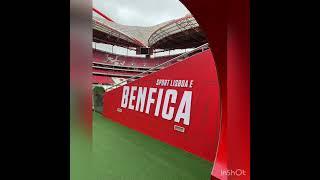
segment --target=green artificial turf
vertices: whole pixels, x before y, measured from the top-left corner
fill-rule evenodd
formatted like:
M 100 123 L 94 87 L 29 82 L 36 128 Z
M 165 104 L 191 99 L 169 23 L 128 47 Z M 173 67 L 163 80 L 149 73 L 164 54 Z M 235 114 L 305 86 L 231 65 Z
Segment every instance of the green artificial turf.
M 202 159 L 184 151 L 166 144 L 121 125 L 104 118 L 103 116 L 97 113 L 93 113 L 93 136 L 92 149 L 93 153 L 92 166 L 92 180 L 171 180 L 209 180 L 212 167 L 212 163 Z

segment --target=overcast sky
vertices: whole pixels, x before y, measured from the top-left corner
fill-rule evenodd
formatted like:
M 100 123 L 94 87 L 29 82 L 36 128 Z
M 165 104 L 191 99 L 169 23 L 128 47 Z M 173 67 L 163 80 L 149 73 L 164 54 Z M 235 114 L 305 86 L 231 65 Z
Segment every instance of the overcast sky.
M 93 7 L 97 9 L 109 17 L 116 22 L 121 24 L 135 26 L 150 26 L 154 25 L 170 20 L 178 18 L 185 16 L 189 12 L 179 0 L 93 0 Z

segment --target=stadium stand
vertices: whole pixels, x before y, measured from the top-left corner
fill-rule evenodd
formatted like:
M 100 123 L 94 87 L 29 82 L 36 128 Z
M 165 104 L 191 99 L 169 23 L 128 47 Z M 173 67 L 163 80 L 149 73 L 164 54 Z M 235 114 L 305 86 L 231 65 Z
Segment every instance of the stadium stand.
M 102 62 L 98 62 L 94 61 L 92 67 L 92 73 L 95 77 L 96 81 L 95 82 L 101 82 L 98 84 L 111 85 L 105 89 L 108 91 L 123 85 L 127 84 L 127 82 L 131 82 L 137 79 L 145 76 L 151 73 L 158 71 L 187 58 L 205 50 L 208 49 L 208 43 L 200 46 L 189 52 L 183 54 L 171 56 L 167 56 L 155 58 L 148 58 L 150 59 L 126 56 L 113 54 L 105 52 L 94 50 L 94 58 L 101 59 L 105 58 L 109 60 Z M 152 67 L 141 67 L 141 63 L 145 62 L 147 61 L 153 61 L 153 64 L 147 64 Z M 128 61 L 134 65 L 132 66 L 125 65 Z M 101 77 L 107 77 L 109 80 L 104 79 Z M 155 62 L 154 63 L 154 59 L 160 60 Z M 111 59 L 112 61 L 114 64 L 109 63 Z M 111 77 L 114 81 L 109 81 Z M 119 59 L 123 60 L 118 61 L 113 61 Z M 114 62 L 119 62 L 115 64 Z
M 93 75 L 92 82 L 94 84 L 106 84 L 110 85 L 114 84 L 114 82 L 112 78 L 107 76 L 105 76 Z
M 137 75 L 140 73 L 138 72 L 134 72 L 118 71 L 111 70 L 99 69 L 93 68 L 93 73 L 98 74 L 100 73 L 105 74 L 117 76 L 128 75 L 131 77 L 132 76 Z
M 168 61 L 178 56 L 179 55 L 174 55 L 151 58 L 145 58 L 128 56 L 106 52 L 99 50 L 93 49 L 93 59 L 92 68 L 93 80 L 93 84 L 112 85 L 125 81 L 127 79 L 134 77 L 133 79 L 137 79 L 149 74 L 155 72 L 164 68 L 172 64 L 178 61 L 173 61 L 164 65 L 160 67 L 155 68 L 155 67 Z M 149 73 L 147 73 L 140 75 L 142 73 L 146 71 Z M 150 67 L 155 69 L 150 71 Z
M 148 69 L 142 69 L 130 68 L 122 67 L 118 67 L 107 65 L 98 64 L 94 63 L 92 67 L 92 68 L 101 69 L 109 70 L 120 71 L 135 72 L 142 72 Z
M 137 67 L 153 67 L 157 65 L 161 64 L 177 56 L 179 55 L 177 55 L 165 56 L 153 58 L 144 58 L 127 56 L 110 53 L 97 50 L 93 50 L 93 54 L 94 62 L 106 63 L 106 64 L 122 66 Z
M 128 78 L 118 83 L 116 83 L 110 87 L 105 90 L 108 91 L 124 85 L 137 79 L 145 76 L 153 72 L 155 72 L 154 70 L 158 69 L 160 66 L 164 66 L 164 68 L 169 67 L 167 64 L 173 64 L 180 61 L 187 59 L 192 56 L 205 51 L 208 49 L 209 49 L 208 43 L 207 43 L 200 46 L 189 52 L 187 52 L 169 60 L 161 64 L 144 71 L 144 72 L 136 74 L 137 75 L 127 76 L 123 75 L 124 77 L 128 77 Z
M 192 55 L 203 51 L 203 49 L 198 49 L 189 53 L 161 56 L 157 53 L 168 52 L 178 49 L 182 50 L 190 48 L 193 49 L 198 47 L 206 43 L 206 38 L 199 25 L 191 14 L 187 14 L 186 16 L 158 24 L 153 26 L 147 27 L 129 26 L 120 24 L 100 17 L 93 17 L 93 41 L 96 43 L 101 43 L 124 48 L 136 51 L 139 55 L 139 48 L 150 48 L 149 54 L 144 54 L 146 57 L 130 56 L 123 54 L 115 54 L 112 47 L 112 52 L 107 52 L 96 48 L 96 45 L 93 49 L 92 72 L 93 76 L 101 77 L 99 78 L 93 82 L 101 82 L 101 84 L 119 87 L 119 84 L 123 85 L 129 82 L 163 69 L 184 59 Z M 109 77 L 109 80 L 101 80 L 102 77 Z M 112 78 L 114 81 L 108 81 Z

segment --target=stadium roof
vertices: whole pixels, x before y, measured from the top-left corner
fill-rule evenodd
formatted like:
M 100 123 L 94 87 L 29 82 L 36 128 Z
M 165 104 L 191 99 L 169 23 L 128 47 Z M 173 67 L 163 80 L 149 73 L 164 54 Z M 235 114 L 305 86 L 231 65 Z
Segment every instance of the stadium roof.
M 199 25 L 193 17 L 189 14 L 184 17 L 177 19 L 165 22 L 157 25 L 148 27 L 130 26 L 120 24 L 98 17 L 93 17 L 93 32 L 95 42 L 101 42 L 120 46 L 125 47 L 150 47 L 156 49 L 177 49 L 194 48 L 207 42 L 205 36 L 199 27 Z

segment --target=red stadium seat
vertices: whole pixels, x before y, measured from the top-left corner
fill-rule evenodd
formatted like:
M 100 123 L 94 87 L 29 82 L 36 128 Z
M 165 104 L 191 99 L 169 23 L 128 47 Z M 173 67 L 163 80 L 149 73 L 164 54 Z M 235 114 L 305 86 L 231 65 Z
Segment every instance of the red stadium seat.
M 97 84 L 110 84 L 110 85 L 114 84 L 114 82 L 111 77 L 106 76 L 102 76 L 94 75 L 93 74 L 92 83 Z
M 177 56 L 177 55 L 166 56 L 153 58 L 147 58 L 133 57 L 129 56 L 117 55 L 110 53 L 104 52 L 97 50 L 93 50 L 93 58 L 95 62 L 99 62 L 108 64 L 113 65 L 127 66 L 134 67 L 153 67 L 161 64 Z
M 150 72 L 140 75 L 139 74 L 153 67 L 157 66 L 166 62 L 179 55 L 166 56 L 153 58 L 147 58 L 127 56 L 114 54 L 101 51 L 93 49 L 93 65 L 92 69 L 93 79 L 93 84 L 107 84 L 112 85 L 117 83 L 111 78 L 123 78 L 127 79 L 137 75 L 134 79 L 142 77 L 148 74 L 164 68 L 173 64 L 178 61 L 168 63 L 163 66 L 153 70 Z

